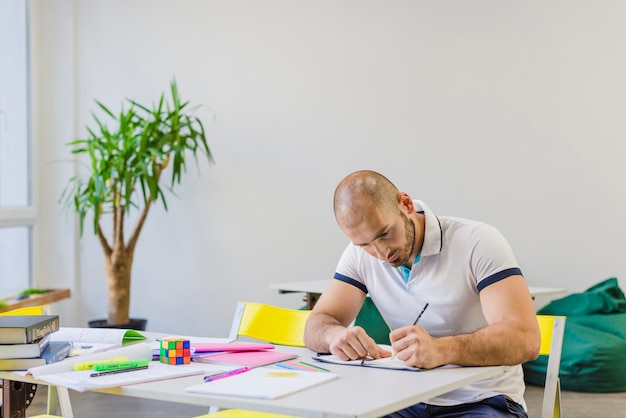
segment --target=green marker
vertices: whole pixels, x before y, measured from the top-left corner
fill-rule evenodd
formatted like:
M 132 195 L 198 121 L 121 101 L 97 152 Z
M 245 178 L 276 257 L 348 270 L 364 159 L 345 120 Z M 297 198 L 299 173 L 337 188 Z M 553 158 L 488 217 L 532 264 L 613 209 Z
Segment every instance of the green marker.
M 113 371 L 129 369 L 133 369 L 141 367 L 148 367 L 150 360 L 136 360 L 134 361 L 130 361 L 116 362 L 97 364 L 93 365 L 93 370 L 98 372 L 107 371 Z

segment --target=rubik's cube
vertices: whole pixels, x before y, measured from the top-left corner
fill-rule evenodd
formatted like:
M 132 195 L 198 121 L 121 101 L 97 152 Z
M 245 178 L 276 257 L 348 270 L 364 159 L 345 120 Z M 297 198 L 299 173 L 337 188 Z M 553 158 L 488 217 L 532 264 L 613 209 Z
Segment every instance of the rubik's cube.
M 169 338 L 161 340 L 160 347 L 160 354 L 159 358 L 161 363 L 174 365 L 185 364 L 189 364 L 191 357 L 190 340 L 179 338 Z

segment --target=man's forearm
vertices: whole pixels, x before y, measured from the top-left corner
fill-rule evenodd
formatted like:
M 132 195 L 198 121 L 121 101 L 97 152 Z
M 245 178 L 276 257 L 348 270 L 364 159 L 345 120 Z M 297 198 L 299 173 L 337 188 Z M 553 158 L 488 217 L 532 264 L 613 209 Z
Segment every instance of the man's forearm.
M 333 329 L 337 329 L 337 330 L 345 328 L 334 318 L 328 315 L 316 313 L 309 316 L 305 329 L 304 336 L 304 342 L 307 348 L 317 352 L 329 352 L 329 348 Z
M 539 347 L 532 335 L 522 328 L 506 322 L 503 322 L 486 327 L 473 333 L 437 338 L 438 348 L 444 357 L 441 364 L 455 364 L 467 366 L 504 365 L 516 365 L 536 358 Z

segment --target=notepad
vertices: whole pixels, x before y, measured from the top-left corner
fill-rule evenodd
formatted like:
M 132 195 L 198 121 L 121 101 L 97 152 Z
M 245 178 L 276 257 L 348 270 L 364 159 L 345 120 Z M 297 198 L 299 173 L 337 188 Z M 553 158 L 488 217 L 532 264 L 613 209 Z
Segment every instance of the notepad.
M 369 359 L 364 362 L 360 359 L 356 360 L 343 360 L 336 356 L 329 354 L 318 354 L 313 357 L 314 360 L 327 363 L 356 366 L 400 370 L 415 371 L 419 371 L 423 369 L 408 366 L 402 361 L 396 358 L 389 357 L 377 359 Z
M 216 395 L 232 396 L 265 399 L 276 399 L 320 384 L 337 378 L 339 376 L 334 373 L 323 373 L 302 371 L 288 376 L 272 374 L 267 368 L 258 368 L 237 375 L 189 387 L 184 390 L 188 392 Z
M 243 352 L 233 352 L 213 354 L 208 354 L 204 356 L 194 356 L 194 362 L 198 362 L 236 366 L 240 366 L 252 368 L 273 364 L 282 361 L 290 360 L 299 357 L 295 354 L 273 351 L 245 351 Z

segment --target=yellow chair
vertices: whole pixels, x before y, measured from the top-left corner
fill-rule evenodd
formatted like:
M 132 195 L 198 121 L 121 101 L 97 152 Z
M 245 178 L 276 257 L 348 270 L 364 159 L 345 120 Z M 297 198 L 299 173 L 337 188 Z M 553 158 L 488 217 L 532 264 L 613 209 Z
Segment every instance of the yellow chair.
M 247 337 L 275 344 L 299 347 L 304 347 L 303 336 L 306 321 L 311 311 L 284 308 L 260 303 L 246 302 L 239 302 L 237 306 L 234 318 L 232 323 L 229 338 L 236 339 L 240 337 Z
M 46 315 L 50 314 L 50 309 L 48 305 L 41 305 L 43 306 L 25 307 L 19 308 L 12 310 L 6 312 L 0 313 L 0 316 L 15 316 L 22 315 L 26 316 L 26 315 L 30 316 L 35 315 Z
M 537 315 L 541 336 L 541 345 L 539 355 L 548 355 L 548 360 L 544 390 L 543 402 L 541 412 L 541 418 L 561 418 L 561 391 L 560 386 L 559 373 L 563 340 L 566 318 L 561 316 Z
M 229 338 L 234 339 L 241 337 L 246 337 L 275 344 L 300 347 L 304 347 L 303 336 L 306 321 L 311 311 L 284 308 L 260 303 L 246 302 L 238 302 L 230 332 Z M 298 418 L 293 416 L 236 409 L 227 409 L 195 417 L 197 418 Z

